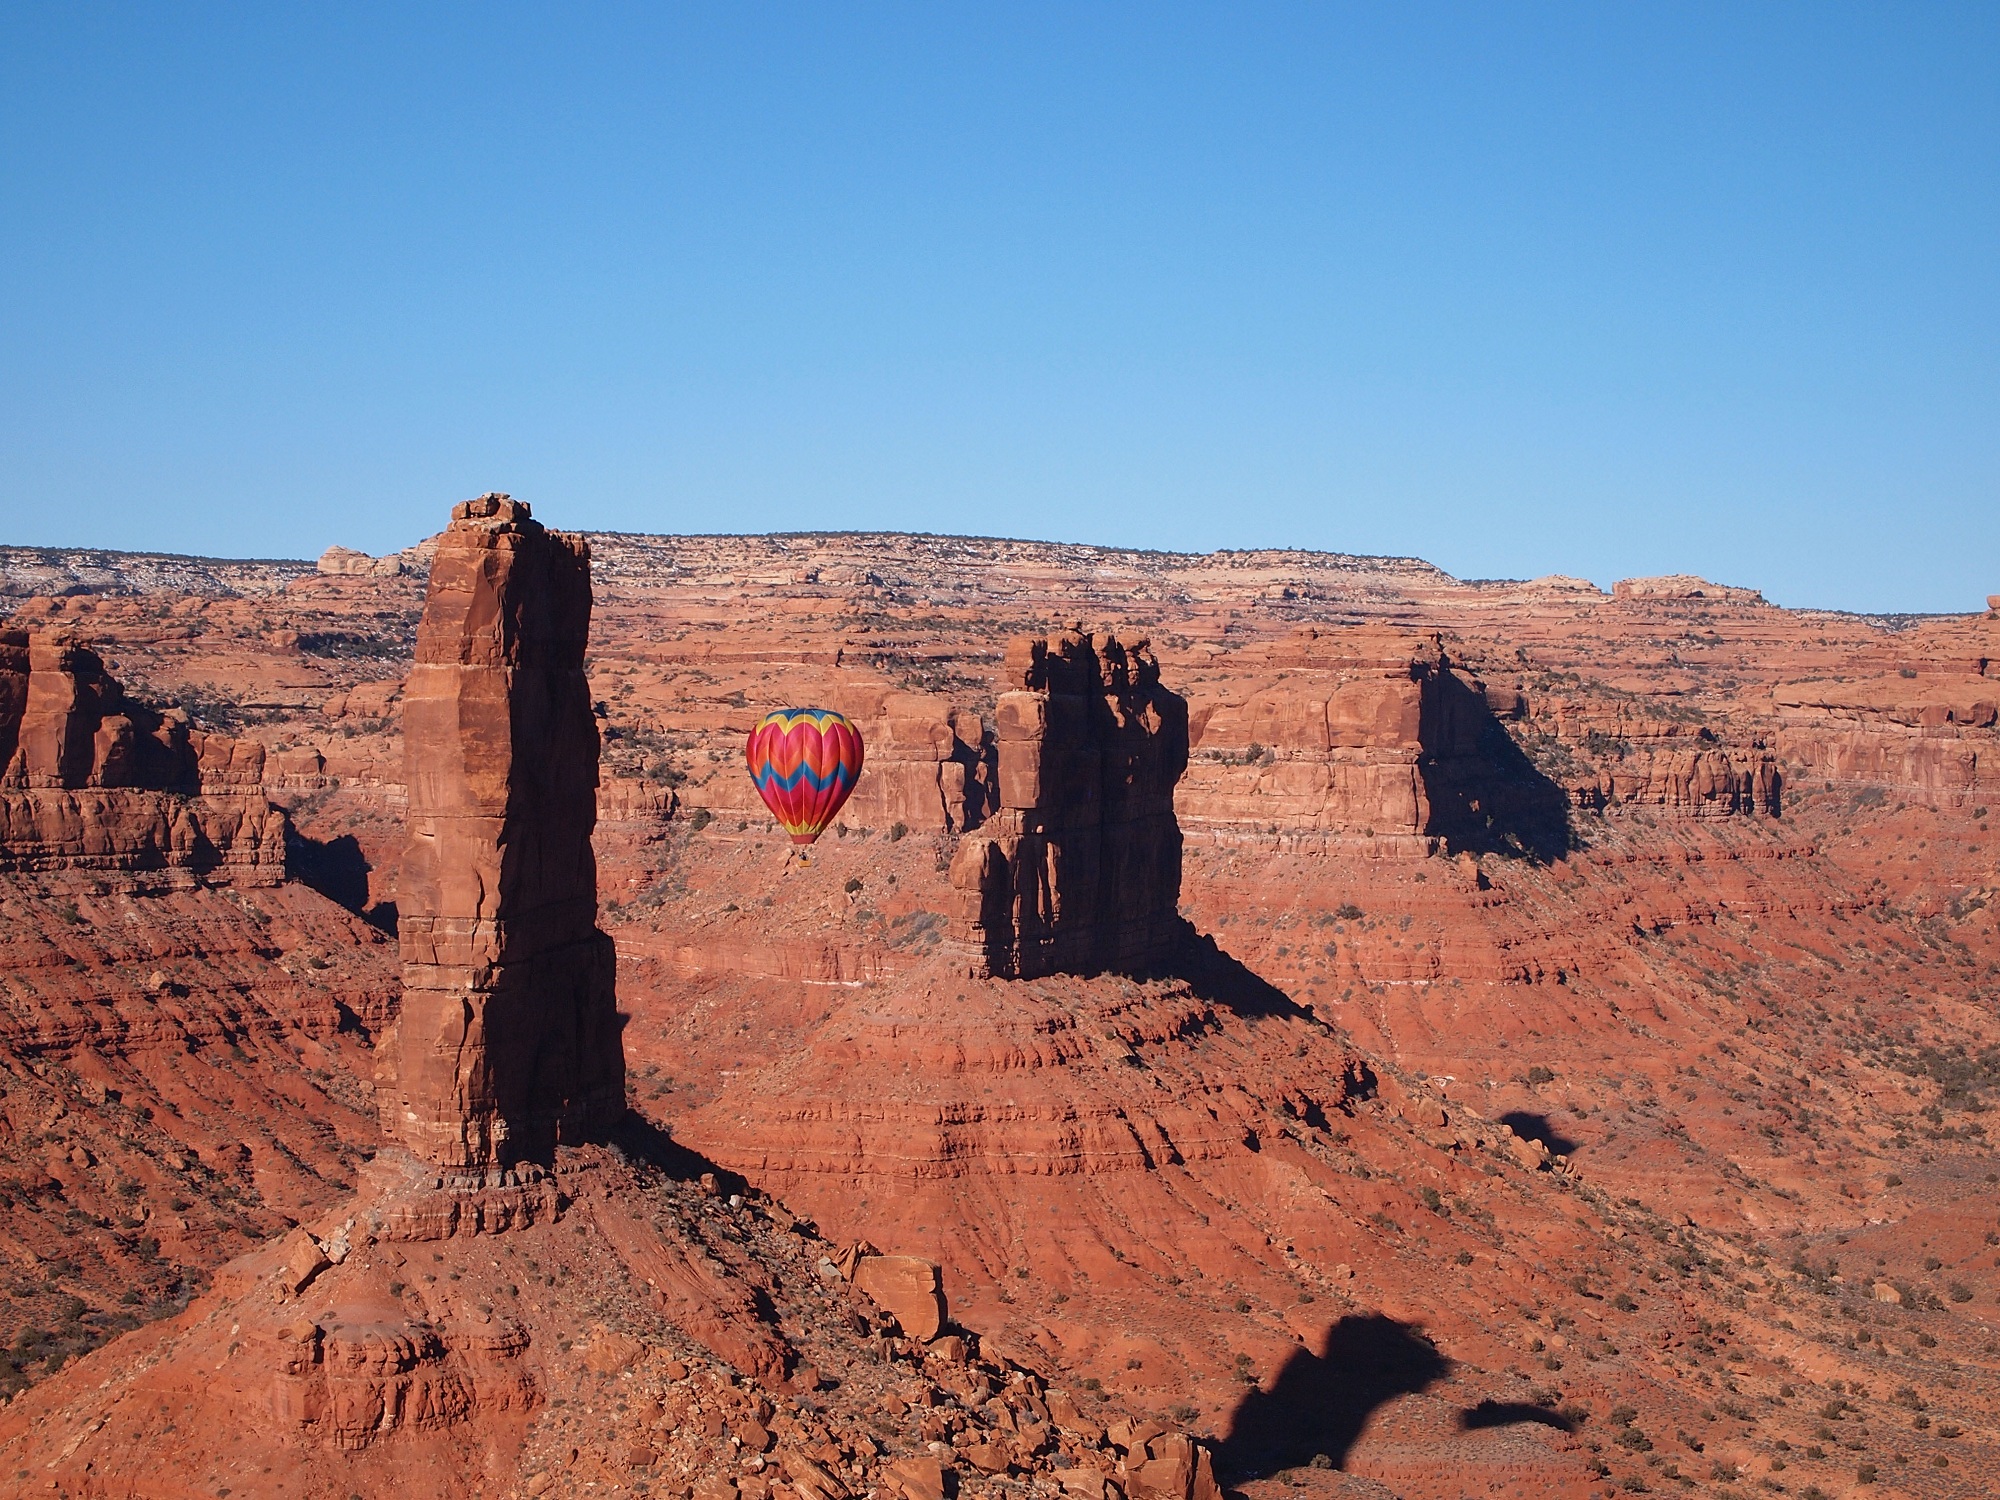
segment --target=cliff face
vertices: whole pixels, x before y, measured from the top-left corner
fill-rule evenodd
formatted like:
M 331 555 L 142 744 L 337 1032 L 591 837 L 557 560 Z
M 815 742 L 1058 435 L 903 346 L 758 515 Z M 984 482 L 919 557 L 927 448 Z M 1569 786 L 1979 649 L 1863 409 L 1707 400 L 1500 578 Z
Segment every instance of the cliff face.
M 977 825 L 994 804 L 992 745 L 977 713 L 936 694 L 894 691 L 880 685 L 842 681 L 794 693 L 800 702 L 822 703 L 844 713 L 864 739 L 867 769 L 835 821 L 836 833 L 862 829 L 885 833 L 901 823 L 905 833 L 958 832 Z M 741 766 L 740 753 L 711 760 L 700 779 L 679 789 L 684 806 L 765 827 L 770 816 Z M 779 705 L 768 700 L 769 685 L 759 682 L 757 700 L 711 713 L 671 704 L 659 720 L 672 734 L 710 736 L 738 747 L 765 711 Z M 783 662 L 734 663 L 739 668 L 791 676 Z
M 1441 664 L 1437 646 L 1400 632 L 1366 629 L 1331 633 L 1308 629 L 1260 654 L 1257 678 L 1196 690 L 1192 707 L 1194 757 L 1179 795 L 1180 811 L 1192 829 L 1358 836 L 1388 851 L 1421 853 L 1432 821 L 1431 799 L 1423 774 L 1426 728 L 1436 735 L 1436 713 L 1426 716 L 1426 693 Z
M 492 494 L 459 505 L 437 548 L 403 707 L 410 835 L 401 868 L 398 906 L 405 981 L 387 1129 L 440 1166 L 485 1170 L 536 1155 L 614 1124 L 623 1108 L 623 1062 L 615 1004 L 613 943 L 596 926 L 596 868 L 592 849 L 599 746 L 583 664 L 591 607 L 588 548 L 581 540 L 545 530 L 522 504 Z
M 0 631 L 0 869 L 21 871 L 102 870 L 182 870 L 248 886 L 275 886 L 285 875 L 285 819 L 262 795 L 263 746 L 193 731 L 180 711 L 159 712 L 129 699 L 94 651 L 55 632 Z
M 1335 629 L 1305 627 L 1240 664 L 1216 686 L 1194 690 L 1192 766 L 1178 796 L 1182 816 L 1192 831 L 1338 838 L 1379 855 L 1424 854 L 1440 840 L 1457 849 L 1523 849 L 1550 856 L 1567 848 L 1566 811 L 1627 805 L 1659 808 L 1675 816 L 1711 817 L 1778 813 L 1782 773 L 1761 742 L 1732 750 L 1703 725 L 1636 705 L 1529 692 L 1509 675 L 1482 676 L 1450 655 L 1441 637 L 1357 625 Z M 1541 752 L 1534 760 L 1522 751 L 1522 740 Z
M 1163 687 L 1148 642 L 1071 630 L 1045 640 L 1023 637 L 1009 645 L 996 710 L 998 809 L 978 831 L 962 839 L 950 870 L 960 937 L 973 946 L 979 972 L 1006 977 L 1155 969 L 1167 959 L 1185 930 L 1178 913 L 1182 843 L 1172 797 L 1187 761 L 1188 723 L 1186 700 Z
M 1515 716 L 1516 693 L 1488 687 L 1450 659 L 1439 636 L 1363 626 L 1340 629 L 1301 628 L 1202 691 L 1193 707 L 1195 757 L 1177 802 L 1190 828 L 1224 838 L 1263 834 L 1315 840 L 1337 839 L 1377 856 L 1423 856 L 1443 842 L 1464 849 L 1518 848 L 1552 856 L 1567 845 L 1563 791 L 1528 762 L 1498 718 Z

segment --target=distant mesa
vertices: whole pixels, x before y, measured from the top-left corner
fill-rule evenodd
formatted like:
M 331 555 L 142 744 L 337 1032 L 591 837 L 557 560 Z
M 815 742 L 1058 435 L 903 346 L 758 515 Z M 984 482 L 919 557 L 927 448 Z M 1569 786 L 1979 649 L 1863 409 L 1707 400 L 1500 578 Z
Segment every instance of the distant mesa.
M 1676 574 L 1625 579 L 1614 583 L 1612 592 L 1615 599 L 1626 600 L 1699 601 L 1754 605 L 1768 603 L 1760 591 L 1714 583 L 1694 575 Z
M 1550 574 L 1535 578 L 1520 586 L 1520 591 L 1524 593 L 1549 596 L 1584 596 L 1594 600 L 1607 597 L 1604 591 L 1589 580 L 1568 575 Z
M 401 575 L 409 569 L 401 555 L 391 554 L 378 558 L 357 550 L 338 545 L 328 547 L 317 561 L 317 571 L 323 576 L 393 577 Z

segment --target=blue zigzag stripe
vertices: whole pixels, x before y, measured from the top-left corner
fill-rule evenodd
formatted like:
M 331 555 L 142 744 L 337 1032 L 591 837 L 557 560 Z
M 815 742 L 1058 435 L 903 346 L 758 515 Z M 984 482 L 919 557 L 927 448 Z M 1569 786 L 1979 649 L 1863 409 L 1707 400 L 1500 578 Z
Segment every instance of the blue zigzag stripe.
M 807 781 L 817 790 L 824 791 L 830 786 L 848 777 L 848 772 L 844 766 L 836 766 L 830 774 L 823 778 L 815 774 L 809 766 L 801 764 L 787 777 L 781 776 L 773 770 L 759 771 L 755 777 L 758 787 L 776 786 L 787 791 L 794 789 L 802 778 Z

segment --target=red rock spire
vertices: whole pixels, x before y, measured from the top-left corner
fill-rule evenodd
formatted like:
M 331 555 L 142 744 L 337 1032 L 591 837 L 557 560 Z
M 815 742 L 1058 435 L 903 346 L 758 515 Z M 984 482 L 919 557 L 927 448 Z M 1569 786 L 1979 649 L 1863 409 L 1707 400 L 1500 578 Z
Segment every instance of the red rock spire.
M 404 708 L 409 837 L 398 894 L 405 989 L 385 1124 L 412 1150 L 441 1166 L 483 1170 L 546 1156 L 555 1144 L 602 1132 L 624 1108 L 624 1067 L 615 1002 L 613 942 L 596 927 L 596 871 L 592 848 L 599 747 L 583 665 L 592 605 L 587 544 L 580 538 L 545 530 L 522 503 L 493 493 L 458 505 L 436 551 Z
M 951 869 L 960 938 L 975 949 L 977 972 L 1003 977 L 1157 969 L 1168 963 L 1186 930 L 1178 911 L 1183 845 L 1172 796 L 1188 759 L 1189 724 L 1186 700 L 1163 687 L 1148 641 L 1076 628 L 1045 640 L 1023 636 L 1010 643 L 996 714 L 1000 811 L 962 842 Z

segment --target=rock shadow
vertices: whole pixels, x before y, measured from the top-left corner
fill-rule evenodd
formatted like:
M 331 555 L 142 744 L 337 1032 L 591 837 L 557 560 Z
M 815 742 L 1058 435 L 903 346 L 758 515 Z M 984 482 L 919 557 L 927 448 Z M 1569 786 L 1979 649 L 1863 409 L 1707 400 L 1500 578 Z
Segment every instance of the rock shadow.
M 1538 1424 L 1568 1433 L 1576 1431 L 1576 1422 L 1562 1413 L 1542 1405 L 1519 1402 L 1501 1402 L 1488 1399 L 1460 1412 L 1459 1424 L 1462 1429 L 1469 1431 L 1525 1424 Z
M 1418 767 L 1432 808 L 1427 832 L 1445 839 L 1450 850 L 1528 859 L 1543 864 L 1566 857 L 1573 847 L 1569 797 L 1561 786 L 1537 768 L 1489 706 L 1484 695 L 1451 670 L 1439 671 L 1423 695 L 1421 741 L 1426 749 Z
M 1327 1329 L 1321 1351 L 1295 1350 L 1269 1389 L 1252 1389 L 1230 1415 L 1217 1455 L 1218 1469 L 1227 1482 L 1244 1482 L 1309 1464 L 1322 1455 L 1340 1468 L 1370 1416 L 1380 1407 L 1399 1396 L 1420 1392 L 1449 1373 L 1452 1365 L 1415 1326 L 1378 1313 L 1346 1316 Z
M 1166 976 L 1185 981 L 1199 998 L 1245 1017 L 1275 1016 L 1305 1020 L 1313 1018 L 1311 1012 L 1221 947 L 1212 936 L 1198 932 L 1189 925 Z
M 287 866 L 289 875 L 390 935 L 396 933 L 397 910 L 393 902 L 370 903 L 370 877 L 373 868 L 355 836 L 347 833 L 322 842 L 289 827 L 287 833 Z
M 1552 1155 L 1567 1155 L 1573 1153 L 1580 1144 L 1559 1132 L 1544 1114 L 1525 1111 L 1510 1111 L 1499 1116 L 1499 1122 L 1507 1126 L 1517 1137 L 1540 1142 Z
M 745 1192 L 749 1186 L 746 1178 L 717 1164 L 699 1152 L 673 1139 L 671 1133 L 635 1110 L 628 1109 L 611 1134 L 611 1142 L 631 1158 L 646 1162 L 676 1181 L 698 1181 L 707 1174 L 714 1177 L 718 1191 L 724 1195 Z

